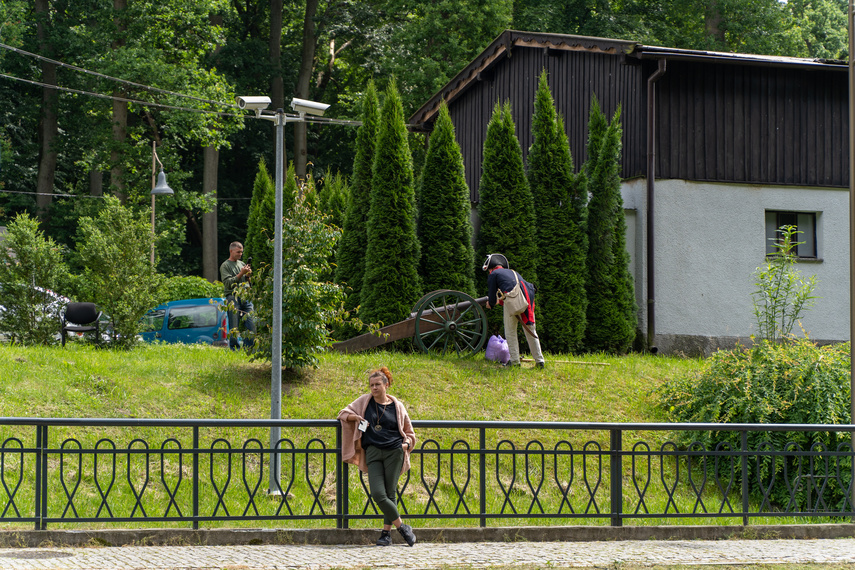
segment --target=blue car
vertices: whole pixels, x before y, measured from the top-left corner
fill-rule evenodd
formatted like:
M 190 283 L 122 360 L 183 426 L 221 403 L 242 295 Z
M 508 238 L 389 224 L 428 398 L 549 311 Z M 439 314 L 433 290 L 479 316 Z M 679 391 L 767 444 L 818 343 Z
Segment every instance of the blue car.
M 227 347 L 229 329 L 227 313 L 219 307 L 224 303 L 224 298 L 200 298 L 166 302 L 149 311 L 142 319 L 142 330 L 140 335 L 145 342 L 163 341 L 169 343 L 183 343 L 187 344 L 202 343 Z

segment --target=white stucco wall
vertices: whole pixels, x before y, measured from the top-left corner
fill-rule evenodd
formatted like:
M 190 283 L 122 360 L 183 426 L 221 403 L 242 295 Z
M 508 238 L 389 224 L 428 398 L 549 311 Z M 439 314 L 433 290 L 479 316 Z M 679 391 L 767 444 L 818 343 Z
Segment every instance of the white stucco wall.
M 747 337 L 756 332 L 751 293 L 755 290 L 753 272 L 765 262 L 765 210 L 816 212 L 818 261 L 799 262 L 796 267 L 806 276 L 815 274 L 818 280 L 816 305 L 806 312 L 802 324 L 811 338 L 818 340 L 849 340 L 848 190 L 840 189 L 713 184 L 675 180 L 657 180 L 655 187 L 655 323 L 657 335 L 678 335 L 720 337 Z M 633 267 L 641 315 L 640 328 L 646 332 L 646 269 L 643 263 L 646 240 L 646 180 L 637 179 L 624 183 L 622 191 L 626 207 L 628 218 L 637 218 L 627 227 L 635 242 L 626 240 L 634 260 Z

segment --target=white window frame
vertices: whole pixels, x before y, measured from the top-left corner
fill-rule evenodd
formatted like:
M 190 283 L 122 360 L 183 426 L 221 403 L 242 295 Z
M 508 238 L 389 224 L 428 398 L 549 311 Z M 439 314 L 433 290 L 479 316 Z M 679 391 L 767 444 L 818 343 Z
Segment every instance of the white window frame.
M 765 252 L 767 256 L 776 254 L 778 251 L 773 242 L 780 233 L 779 227 L 786 225 L 794 225 L 800 233 L 796 237 L 796 242 L 804 242 L 796 247 L 796 254 L 799 259 L 810 260 L 819 260 L 819 246 L 817 236 L 817 231 L 819 212 L 776 210 L 765 210 Z

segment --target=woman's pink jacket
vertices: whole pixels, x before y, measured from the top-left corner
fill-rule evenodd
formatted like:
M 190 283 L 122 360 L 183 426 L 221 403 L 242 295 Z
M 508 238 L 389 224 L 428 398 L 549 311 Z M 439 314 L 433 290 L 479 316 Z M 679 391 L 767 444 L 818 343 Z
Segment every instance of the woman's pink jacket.
M 357 465 L 361 472 L 367 472 L 367 466 L 364 451 L 361 446 L 361 439 L 362 433 L 357 428 L 358 422 L 345 421 L 349 414 L 355 414 L 360 418 L 364 418 L 367 407 L 373 396 L 369 393 L 361 396 L 339 412 L 337 419 L 342 423 L 342 460 L 347 463 Z M 406 472 L 410 467 L 410 454 L 416 443 L 416 437 L 408 414 L 402 402 L 393 396 L 386 394 L 395 404 L 398 425 L 400 435 L 409 442 L 408 446 L 405 450 L 401 473 Z

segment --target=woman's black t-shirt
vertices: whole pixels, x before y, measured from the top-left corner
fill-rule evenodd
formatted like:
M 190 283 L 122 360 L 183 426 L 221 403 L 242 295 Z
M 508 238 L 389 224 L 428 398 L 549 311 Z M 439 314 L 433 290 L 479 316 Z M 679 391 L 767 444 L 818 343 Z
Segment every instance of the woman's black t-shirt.
M 403 439 L 399 432 L 396 409 L 394 401 L 384 406 L 376 403 L 372 398 L 367 407 L 364 417 L 369 424 L 361 439 L 362 447 L 366 449 L 369 445 L 382 449 L 394 449 L 402 446 Z

